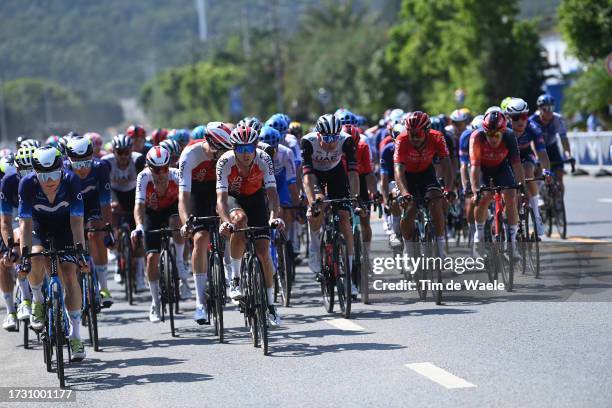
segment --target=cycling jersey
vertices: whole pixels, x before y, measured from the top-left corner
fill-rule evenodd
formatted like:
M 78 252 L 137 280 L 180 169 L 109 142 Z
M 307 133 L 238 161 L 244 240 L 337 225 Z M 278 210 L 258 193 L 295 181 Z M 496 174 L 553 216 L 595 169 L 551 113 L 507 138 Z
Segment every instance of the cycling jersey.
M 362 136 L 357 146 L 357 159 L 358 165 L 357 170 L 359 175 L 365 175 L 369 174 L 373 172 L 373 168 L 369 146 Z
M 204 142 L 200 141 L 199 143 L 188 146 L 181 154 L 179 161 L 179 177 L 180 181 L 179 186 L 181 192 L 192 192 L 192 184 L 197 185 L 205 183 L 216 183 L 216 177 L 215 171 L 216 161 L 212 153 L 205 152 L 204 147 Z
M 395 143 L 391 143 L 386 145 L 382 151 L 380 161 L 380 173 L 388 175 L 389 180 L 392 181 L 394 180 L 394 164 L 393 160 L 395 149 Z
M 60 183 L 53 203 L 50 203 L 47 197 L 44 193 L 35 173 L 32 173 L 22 178 L 19 184 L 19 207 L 18 214 L 21 219 L 32 218 L 48 226 L 52 226 L 57 227 L 66 226 L 70 229 L 69 216 L 83 216 L 84 212 L 81 183 L 79 177 L 71 171 L 64 169 Z
M 294 156 L 295 166 L 297 169 L 302 163 L 302 153 L 300 147 L 300 143 L 297 138 L 297 137 L 293 135 L 288 133 L 281 141 L 281 145 L 282 144 L 288 147 L 292 150 Z
M 126 169 L 120 169 L 117 164 L 114 154 L 108 154 L 101 159 L 108 163 L 110 170 L 110 186 L 112 190 L 123 192 L 133 191 L 136 187 L 136 181 L 138 173 L 144 168 L 145 162 L 145 157 L 139 153 L 133 151 L 131 155 L 131 160 Z
M 231 195 L 246 196 L 250 196 L 256 193 L 263 188 L 276 188 L 276 183 L 274 173 L 274 166 L 273 161 L 268 154 L 257 148 L 254 160 L 249 171 L 248 175 L 242 175 L 239 170 L 233 150 L 225 153 L 219 158 L 216 167 L 217 180 L 216 187 L 216 192 L 227 192 Z
M 80 179 L 81 183 L 83 200 L 88 201 L 92 200 L 97 201 L 100 207 L 111 204 L 111 196 L 109 174 L 109 169 L 107 165 L 98 159 L 93 159 L 89 173 L 85 178 Z M 68 169 L 72 170 L 72 166 L 68 160 Z
M 459 159 L 460 163 L 465 164 L 469 164 L 470 162 L 469 151 L 470 137 L 474 129 L 467 129 L 462 132 L 459 141 Z
M 438 156 L 441 159 L 449 157 L 449 154 L 443 134 L 431 128 L 423 146 L 417 150 L 411 143 L 408 134 L 402 134 L 396 140 L 396 148 L 394 154 L 394 163 L 404 164 L 406 173 L 418 173 L 427 170 L 433 163 L 434 156 Z
M 385 146 L 389 144 L 389 143 L 393 143 L 394 141 L 393 137 L 390 135 L 388 135 L 383 138 L 378 147 L 378 152 L 382 152 Z
M 498 167 L 505 163 L 509 159 L 511 163 L 519 163 L 520 159 L 517 142 L 517 140 L 512 130 L 506 129 L 503 134 L 499 145 L 496 147 L 491 146 L 486 139 L 485 131 L 478 129 L 473 131 L 470 137 L 470 144 L 469 148 L 470 162 L 472 166 L 480 166 L 484 168 L 493 168 Z
M 531 142 L 534 142 L 535 144 L 536 151 L 546 151 L 546 146 L 541 128 L 534 121 L 528 120 L 526 127 L 524 131 L 520 136 L 518 135 L 516 136 L 519 150 L 531 149 Z
M 136 196 L 135 203 L 144 203 L 147 209 L 155 211 L 160 211 L 176 205 L 178 203 L 179 183 L 179 170 L 175 168 L 169 168 L 168 177 L 168 185 L 165 194 L 162 196 L 159 195 L 154 183 L 152 174 L 150 169 L 148 168 L 139 173 L 137 180 Z
M 544 141 L 547 146 L 557 143 L 557 134 L 563 139 L 567 139 L 567 130 L 564 118 L 558 113 L 554 112 L 551 121 L 546 125 L 542 123 L 539 111 L 536 111 L 529 119 L 537 124 L 541 128 L 543 135 Z
M 302 138 L 303 166 L 303 174 L 308 174 L 316 171 L 319 172 L 329 171 L 335 168 L 342 160 L 343 153 L 346 158 L 346 165 L 349 172 L 358 170 L 358 164 L 356 158 L 357 147 L 349 134 L 342 132 L 339 135 L 339 139 L 334 149 L 330 151 L 324 150 L 320 143 L 316 132 L 311 132 Z
M 19 203 L 18 189 L 21 176 L 17 173 L 13 173 L 2 178 L 0 186 L 0 201 L 1 199 L 0 212 L 1 215 L 13 216 L 14 210 L 18 209 Z

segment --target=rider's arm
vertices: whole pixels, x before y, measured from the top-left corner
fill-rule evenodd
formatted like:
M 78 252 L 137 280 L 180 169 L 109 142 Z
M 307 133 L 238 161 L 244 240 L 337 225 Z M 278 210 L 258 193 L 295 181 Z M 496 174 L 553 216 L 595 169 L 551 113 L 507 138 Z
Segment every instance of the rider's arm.
M 145 207 L 145 203 L 143 202 L 136 202 L 135 204 L 134 213 L 134 217 L 136 225 L 144 225 Z
M 309 203 L 312 205 L 315 201 L 315 189 L 318 181 L 314 171 L 312 159 L 313 150 L 312 145 L 307 139 L 303 138 L 301 142 L 303 158 L 302 167 L 304 177 L 303 178 L 303 188 Z
M 399 189 L 402 196 L 409 193 L 406 182 L 405 175 L 405 166 L 402 161 L 404 150 L 405 143 L 409 143 L 407 138 L 400 136 L 396 140 L 396 144 L 393 161 L 394 161 L 394 172 L 396 184 Z
M 445 186 L 446 191 L 454 191 L 454 182 L 453 173 L 454 175 L 452 164 L 449 157 L 441 158 L 440 163 L 443 175 Z
M 467 191 L 468 183 L 469 183 L 469 179 L 468 164 L 463 162 L 462 162 L 460 166 L 461 183 L 464 191 Z
M 270 211 L 270 219 L 274 219 L 280 217 L 280 202 L 276 186 L 276 181 L 274 167 L 274 163 L 271 157 L 266 152 L 261 152 L 259 155 L 261 169 L 263 173 L 263 181 L 266 191 L 268 199 L 268 204 Z
M 149 173 L 145 171 L 143 171 L 138 174 L 136 188 L 135 197 L 134 218 L 136 225 L 144 225 L 144 217 L 146 202 L 146 187 L 148 183 Z
M 284 166 L 286 170 L 286 178 L 288 185 L 288 189 L 290 193 L 292 201 L 292 206 L 297 206 L 299 202 L 299 191 L 297 181 L 297 176 L 296 172 L 297 170 L 293 152 L 290 148 L 287 152 L 288 153 L 285 157 L 285 161 Z
M 26 178 L 21 180 L 18 190 L 19 196 L 20 197 L 19 202 L 18 214 L 19 218 L 20 240 L 21 253 L 24 253 L 22 248 L 27 247 L 31 249 L 32 245 L 32 229 L 33 225 L 32 220 L 32 206 L 33 192 L 32 188 L 33 184 Z
M 185 155 L 181 155 L 179 162 L 179 201 L 178 205 L 179 215 L 182 223 L 185 224 L 191 213 L 191 191 L 192 173 L 191 168 Z
M 13 206 L 8 198 L 8 189 L 5 176 L 2 181 L 0 185 L 0 191 L 2 192 L 0 195 L 0 226 L 2 237 L 4 243 L 9 243 L 9 238 L 13 236 L 13 230 L 12 226 L 13 216 Z
M 110 178 L 110 171 L 108 166 L 104 163 L 100 163 L 99 171 L 99 175 L 100 179 L 99 184 L 100 188 L 99 199 L 101 211 L 104 223 L 112 223 L 111 199 Z
M 275 219 L 280 217 L 280 209 L 278 193 L 275 187 L 267 187 L 266 192 L 268 200 L 268 204 L 270 209 L 270 220 Z
M 12 238 L 13 237 L 12 220 L 12 215 L 8 215 L 2 214 L 0 217 L 1 230 L 2 238 L 4 243 L 8 243 L 11 237 Z
M 561 141 L 564 152 L 567 157 L 571 157 L 571 150 L 567 136 L 567 129 L 565 121 L 563 117 L 559 115 L 558 118 L 559 124 L 558 131 Z
M 358 171 L 357 152 L 357 147 L 352 138 L 348 136 L 343 143 L 342 150 L 345 156 L 348 173 L 349 185 L 350 192 L 352 196 L 359 195 L 360 191 L 360 187 Z
M 228 197 L 228 193 L 225 191 L 217 191 L 217 212 L 222 221 L 231 223 L 231 220 L 229 216 Z
M 69 180 L 69 192 L 70 214 L 70 223 L 74 245 L 79 244 L 84 245 L 85 241 L 84 236 L 84 206 L 81 191 L 82 191 L 80 178 L 73 173 Z
M 503 136 L 503 140 L 506 144 L 508 151 L 508 158 L 510 161 L 515 176 L 518 182 L 524 184 L 525 182 L 524 170 L 521 162 L 517 139 L 512 131 L 508 132 L 505 132 Z
M 473 191 L 476 192 L 480 185 L 481 171 L 481 152 L 482 148 L 481 144 L 482 142 L 479 131 L 475 130 L 470 136 L 469 145 L 469 158 L 471 167 L 470 170 L 470 180 L 471 186 Z

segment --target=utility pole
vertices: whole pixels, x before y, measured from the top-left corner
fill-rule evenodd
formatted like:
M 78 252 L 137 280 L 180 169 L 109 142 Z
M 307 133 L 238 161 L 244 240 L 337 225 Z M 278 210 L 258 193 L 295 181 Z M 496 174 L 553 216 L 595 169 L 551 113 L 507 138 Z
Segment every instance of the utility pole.
M 206 4 L 207 0 L 195 0 L 196 4 L 196 8 L 198 15 L 198 19 L 199 35 L 200 41 L 205 42 L 207 41 L 207 27 Z

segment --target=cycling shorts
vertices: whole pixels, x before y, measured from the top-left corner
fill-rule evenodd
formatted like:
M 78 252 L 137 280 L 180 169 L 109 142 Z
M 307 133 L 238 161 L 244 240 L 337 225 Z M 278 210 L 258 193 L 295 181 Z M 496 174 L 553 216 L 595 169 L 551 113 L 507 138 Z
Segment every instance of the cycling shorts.
M 124 214 L 125 218 L 128 222 L 132 230 L 135 229 L 135 222 L 134 218 L 133 211 L 135 207 L 135 197 L 136 191 L 135 189 L 130 191 L 124 192 L 116 190 L 111 189 L 112 197 L 112 202 L 118 203 L 121 208 L 121 210 Z
M 535 165 L 536 161 L 536 159 L 531 148 L 527 148 L 523 149 L 520 149 L 519 154 L 520 152 L 520 155 L 521 163 L 526 164 L 524 163 L 529 163 L 533 165 Z
M 489 186 L 489 182 L 492 178 L 494 186 L 513 186 L 516 184 L 514 175 L 511 166 L 507 160 L 497 167 L 491 168 L 481 167 L 481 185 Z
M 426 193 L 432 190 L 442 191 L 436 175 L 435 169 L 432 163 L 426 170 L 417 173 L 405 172 L 406 186 L 410 194 L 415 197 L 425 197 Z
M 562 162 L 563 160 L 558 145 L 555 143 L 546 146 L 546 150 L 551 164 L 551 171 L 562 170 L 564 166 Z
M 178 214 L 178 204 L 175 204 L 167 208 L 155 211 L 147 208 L 145 211 L 144 222 L 145 235 L 144 240 L 145 249 L 146 253 L 156 253 L 161 251 L 161 234 L 157 233 L 148 233 L 148 231 L 164 227 L 168 227 L 170 218 Z
M 239 210 L 243 210 L 247 217 L 248 222 L 247 223 L 248 227 L 264 227 L 269 226 L 269 213 L 266 201 L 266 194 L 263 188 L 249 196 L 238 196 L 228 195 L 228 206 L 230 214 L 234 211 Z M 255 235 L 256 239 L 270 239 L 270 234 L 269 230 L 261 230 Z
M 72 232 L 69 219 L 65 219 L 63 223 L 61 220 L 55 220 L 58 222 L 53 222 L 49 221 L 45 222 L 33 221 L 32 242 L 32 246 L 43 246 L 45 250 L 51 250 L 51 240 L 53 240 L 53 246 L 56 250 L 73 249 L 74 247 Z M 77 258 L 73 255 L 62 255 L 59 260 L 60 263 L 70 262 L 71 263 L 77 264 Z
M 364 203 L 370 201 L 370 200 L 367 183 L 367 178 L 368 174 L 360 174 L 359 176 L 360 188 L 360 197 L 361 199 Z M 366 205 L 366 209 L 370 210 L 371 206 L 371 202 Z
M 84 207 L 84 223 L 86 224 L 94 220 L 102 220 L 102 215 L 100 207 L 99 200 L 97 196 L 89 198 L 85 198 L 83 201 Z
M 216 183 L 214 182 L 197 183 L 193 183 L 190 197 L 192 214 L 197 217 L 203 217 L 216 216 Z M 207 230 L 212 223 L 213 222 L 207 222 L 203 223 L 199 223 L 193 230 L 194 233 L 201 231 Z
M 312 170 L 317 179 L 317 184 L 315 188 L 316 191 L 325 194 L 328 199 L 341 199 L 349 197 L 349 183 L 347 174 L 341 161 L 338 165 L 330 170 L 326 171 Z M 345 210 L 349 211 L 349 207 L 347 205 Z

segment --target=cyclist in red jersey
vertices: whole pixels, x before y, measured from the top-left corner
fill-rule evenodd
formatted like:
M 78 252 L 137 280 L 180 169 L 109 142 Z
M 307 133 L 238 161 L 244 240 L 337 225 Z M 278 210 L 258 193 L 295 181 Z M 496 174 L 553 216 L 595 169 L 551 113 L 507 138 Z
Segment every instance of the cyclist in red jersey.
M 470 179 L 473 190 L 477 191 L 478 186 L 489 186 L 490 181 L 496 186 L 514 186 L 516 182 L 525 183 L 524 171 L 521 163 L 516 136 L 512 130 L 507 128 L 507 119 L 501 111 L 493 110 L 486 114 L 482 123 L 482 128 L 475 129 L 470 137 L 469 153 L 471 166 L 470 171 Z M 473 202 L 477 203 L 475 211 L 476 229 L 475 243 L 484 242 L 484 227 L 488 211 L 488 207 L 494 195 L 486 191 L 478 202 L 476 193 L 472 197 Z M 506 215 L 510 229 L 510 241 L 515 243 L 516 237 L 518 218 L 516 194 L 514 190 L 503 190 L 502 194 L 506 207 Z M 519 254 L 514 250 L 515 256 Z
M 376 186 L 376 179 L 374 172 L 369 145 L 361 134 L 358 127 L 353 125 L 344 125 L 342 131 L 350 135 L 357 147 L 356 158 L 357 156 L 357 171 L 359 176 L 360 188 L 360 197 L 363 202 L 374 200 L 381 201 L 382 197 Z M 365 252 L 370 260 L 372 232 L 369 213 L 370 205 L 366 206 L 368 210 L 360 214 L 360 224 L 362 228 L 362 239 Z
M 394 167 L 395 179 L 401 200 L 401 206 L 407 210 L 407 216 L 401 219 L 401 229 L 404 240 L 404 254 L 411 257 L 413 250 L 411 243 L 414 236 L 414 222 L 417 212 L 417 207 L 411 197 L 423 197 L 430 200 L 428 207 L 434 222 L 437 246 L 441 259 L 446 257 L 444 244 L 445 236 L 444 204 L 441 199 L 436 199 L 442 196 L 441 187 L 437 179 L 432 159 L 436 156 L 440 159 L 440 167 L 444 175 L 445 192 L 453 191 L 454 187 L 452 169 L 449 154 L 443 134 L 430 128 L 431 122 L 427 113 L 416 111 L 409 114 L 404 121 L 405 133 L 400 134 L 396 140 L 396 146 L 394 154 Z
M 233 148 L 221 156 L 216 164 L 217 182 L 216 186 L 217 198 L 217 211 L 223 222 L 219 228 L 221 234 L 227 237 L 233 228 L 239 229 L 247 227 L 264 227 L 274 223 L 281 232 L 285 226 L 280 216 L 280 207 L 276 184 L 273 161 L 269 155 L 256 147 L 259 137 L 258 133 L 254 128 L 239 126 L 232 131 L 230 138 Z M 274 304 L 273 264 L 270 254 L 270 231 L 260 231 L 256 236 L 256 254 L 261 261 L 267 290 L 268 304 L 268 322 L 275 327 L 282 323 Z M 245 237 L 243 233 L 230 235 L 230 246 L 231 267 L 233 279 L 230 283 L 230 296 L 234 301 L 242 297 L 240 285 L 240 265 L 246 246 Z

